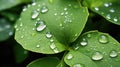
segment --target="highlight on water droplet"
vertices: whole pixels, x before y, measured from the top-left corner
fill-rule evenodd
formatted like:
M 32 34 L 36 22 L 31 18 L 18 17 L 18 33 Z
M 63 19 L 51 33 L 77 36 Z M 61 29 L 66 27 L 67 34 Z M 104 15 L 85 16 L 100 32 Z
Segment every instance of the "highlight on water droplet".
M 116 22 L 118 21 L 117 17 L 114 17 L 113 21 Z
M 74 50 L 78 50 L 80 46 L 79 44 L 75 44 L 73 47 Z
M 31 18 L 34 19 L 36 19 L 39 15 L 39 10 L 37 10 L 39 9 L 35 10 L 30 14 L 32 14 Z
M 41 13 L 44 13 L 48 12 L 49 9 L 45 6 L 44 5 L 41 9 Z
M 39 48 L 40 46 L 41 45 L 36 45 L 36 48 Z
M 106 15 L 107 20 L 108 19 L 111 19 L 111 17 L 109 13 L 108 15 Z
M 113 58 L 118 56 L 118 55 L 117 51 L 113 50 L 110 52 L 110 57 L 112 57 Z
M 68 54 L 67 57 L 68 61 L 69 60 L 73 58 L 73 55 L 72 54 Z
M 95 52 L 92 56 L 92 60 L 99 60 L 103 59 L 103 54 L 99 52 Z
M 86 37 L 85 39 L 84 37 L 80 43 L 80 45 L 85 46 L 88 44 Z
M 36 26 L 36 30 L 39 31 L 43 31 L 46 27 L 45 22 L 41 20 L 39 20 L 38 22 L 37 20 Z
M 97 11 L 99 11 L 99 8 L 97 7 L 93 8 Z
M 109 40 L 107 36 L 102 34 L 102 35 L 99 36 L 98 40 L 100 43 L 105 44 L 109 42 Z

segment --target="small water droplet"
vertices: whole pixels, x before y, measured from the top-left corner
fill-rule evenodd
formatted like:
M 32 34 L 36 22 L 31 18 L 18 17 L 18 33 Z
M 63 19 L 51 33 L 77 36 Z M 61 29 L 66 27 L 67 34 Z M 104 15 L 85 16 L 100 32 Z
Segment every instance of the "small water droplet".
M 108 19 L 111 19 L 110 14 L 106 15 L 107 20 Z
M 38 10 L 34 10 L 32 13 L 32 17 L 30 18 L 35 19 L 39 16 L 39 11 Z
M 64 11 L 63 13 L 62 11 L 61 16 L 64 15 Z
M 13 34 L 13 32 L 11 30 L 9 33 L 9 36 L 12 36 Z
M 108 10 L 112 13 L 116 11 L 113 9 Z
M 23 25 L 23 23 L 20 23 L 21 28 Z
M 74 46 L 74 50 L 78 50 L 80 46 L 79 44 L 75 44 Z
M 56 48 L 52 50 L 56 53 L 59 53 L 58 49 Z
M 107 3 L 104 4 L 105 7 L 109 7 L 109 4 Z
M 97 7 L 93 8 L 97 11 L 99 11 L 99 8 Z
M 116 23 L 118 21 L 117 17 L 114 17 L 113 21 L 114 20 Z
M 80 45 L 85 46 L 88 44 L 87 39 L 83 38 L 81 42 L 80 41 Z
M 40 46 L 41 45 L 36 45 L 36 48 L 39 48 Z
M 112 57 L 113 58 L 118 56 L 118 53 L 114 50 L 113 49 L 110 53 L 110 57 Z
M 53 42 L 50 46 L 51 49 L 55 49 L 56 47 L 54 43 Z
M 108 43 L 108 37 L 105 35 L 100 35 L 98 41 L 103 44 Z
M 24 38 L 23 34 L 21 37 L 22 38 Z
M 44 5 L 41 9 L 41 13 L 45 13 L 48 12 L 48 8 L 45 6 Z
M 53 35 L 49 32 L 47 32 L 46 35 L 47 38 L 51 38 L 52 36 Z
M 32 6 L 35 6 L 36 4 L 36 2 L 34 2 L 33 1 Z
M 67 11 L 67 8 L 65 6 L 64 11 Z
M 103 55 L 99 52 L 95 52 L 92 56 L 92 59 L 95 60 L 99 60 L 103 59 Z
M 90 38 L 91 36 L 91 34 L 87 34 L 87 37 Z
M 73 58 L 73 55 L 72 54 L 68 54 L 67 59 L 69 60 Z
M 36 25 L 37 28 L 36 29 L 37 31 L 41 31 L 45 29 L 46 27 L 45 23 L 43 22 L 45 21 L 39 20 Z
M 50 39 L 50 42 L 53 43 L 55 41 L 52 39 Z
M 79 64 L 74 64 L 73 67 L 85 67 L 83 65 Z
M 55 17 L 57 14 L 58 13 L 54 13 Z

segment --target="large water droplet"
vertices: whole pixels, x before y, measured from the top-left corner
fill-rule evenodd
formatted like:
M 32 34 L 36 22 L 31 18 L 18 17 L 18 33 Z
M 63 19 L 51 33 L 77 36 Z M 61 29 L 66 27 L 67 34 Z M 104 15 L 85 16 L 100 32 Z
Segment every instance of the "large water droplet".
M 32 13 L 32 17 L 30 18 L 35 19 L 39 16 L 39 10 L 34 10 Z
M 73 58 L 73 55 L 72 54 L 68 54 L 67 57 L 68 61 L 69 60 Z
M 73 67 L 85 67 L 83 65 L 79 64 L 74 64 Z
M 92 59 L 95 60 L 99 60 L 103 59 L 103 54 L 100 53 L 100 52 L 96 52 L 92 55 Z
M 47 38 L 51 38 L 52 36 L 53 35 L 49 32 L 47 32 L 46 35 Z
M 109 41 L 107 36 L 105 35 L 100 35 L 98 41 L 103 44 L 110 42 Z
M 41 9 L 41 13 L 45 13 L 48 12 L 48 8 L 45 6 L 44 5 Z
M 80 41 L 80 45 L 85 46 L 88 44 L 87 39 L 83 38 L 81 42 Z
M 46 27 L 45 23 L 43 22 L 45 21 L 39 20 L 36 25 L 37 28 L 36 29 L 37 31 L 41 31 L 45 29 Z
M 113 58 L 118 56 L 118 53 L 114 50 L 113 49 L 110 53 L 110 57 L 112 57 Z

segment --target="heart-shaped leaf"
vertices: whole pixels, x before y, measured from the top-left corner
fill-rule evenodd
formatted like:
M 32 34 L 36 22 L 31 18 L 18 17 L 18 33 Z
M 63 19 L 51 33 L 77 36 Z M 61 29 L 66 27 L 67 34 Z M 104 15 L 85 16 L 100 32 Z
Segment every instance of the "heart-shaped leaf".
M 52 57 L 48 57 L 44 58 L 38 59 L 34 61 L 27 65 L 27 67 L 56 67 L 60 60 L 58 58 Z
M 70 52 L 66 55 L 64 59 L 67 64 L 71 67 L 97 67 L 95 63 L 87 56 L 83 54 L 78 51 L 70 50 Z
M 49 0 L 51 1 L 45 0 L 41 0 L 40 2 L 32 3 L 32 5 L 28 5 L 28 8 L 24 8 L 22 14 L 21 13 L 21 17 L 17 22 L 15 27 L 16 29 L 15 38 L 19 44 L 20 43 L 25 49 L 32 51 L 42 53 L 50 54 L 57 53 L 61 52 L 65 50 L 65 45 L 69 43 L 74 41 L 80 34 L 86 22 L 88 15 L 87 9 L 83 7 L 81 7 L 77 1 L 78 0 L 70 0 L 72 1 L 64 0 Z
M 75 42 L 74 46 L 73 46 L 75 50 L 80 52 L 87 56 L 90 56 L 88 57 L 92 59 L 90 60 L 93 60 L 97 65 L 97 67 L 119 67 L 120 57 L 120 44 L 113 38 L 109 35 L 107 34 L 96 31 L 92 31 L 88 32 L 79 37 L 77 41 Z
M 104 17 L 104 18 L 113 23 L 116 24 L 120 25 L 120 16 L 119 18 L 120 14 L 120 9 L 119 8 L 120 4 L 119 0 L 84 0 L 83 3 L 83 4 L 87 6 L 93 11 Z

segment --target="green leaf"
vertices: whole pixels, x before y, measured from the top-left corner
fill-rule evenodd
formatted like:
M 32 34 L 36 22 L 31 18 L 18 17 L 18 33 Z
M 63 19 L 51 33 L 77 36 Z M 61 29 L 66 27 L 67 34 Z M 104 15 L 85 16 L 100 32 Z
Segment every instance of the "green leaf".
M 13 7 L 22 3 L 30 2 L 30 0 L 0 0 L 0 11 L 3 10 Z
M 95 63 L 87 56 L 83 54 L 78 51 L 70 50 L 70 51 L 64 58 L 65 62 L 71 67 L 97 67 Z
M 56 67 L 59 62 L 59 59 L 54 57 L 48 57 L 44 58 L 38 59 L 34 61 L 27 65 L 27 67 L 49 67 L 47 66 L 52 67 Z
M 86 22 L 88 15 L 87 9 L 80 6 L 76 0 L 70 0 L 72 1 L 65 0 L 67 1 L 61 0 L 55 0 L 51 1 L 45 0 L 41 0 L 40 2 L 32 3 L 32 5 L 28 5 L 28 8 L 24 8 L 20 18 L 17 22 L 15 27 L 16 27 L 15 39 L 16 39 L 18 43 L 20 43 L 23 47 L 24 48 L 31 51 L 36 52 L 50 54 L 57 53 L 61 52 L 65 50 L 65 45 L 75 40 L 80 34 Z M 51 36 L 47 35 L 47 37 L 46 38 L 46 33 L 49 33 L 53 35 Z M 43 23 L 40 25 L 38 24 Z
M 102 16 L 109 21 L 115 24 L 120 25 L 120 16 L 119 18 L 120 14 L 119 4 L 120 6 L 119 0 L 84 0 L 83 3 L 86 7 L 87 6 L 93 11 L 97 13 Z
M 14 54 L 16 62 L 16 63 L 20 63 L 24 61 L 29 55 L 28 51 L 22 48 L 23 47 L 18 44 L 17 43 L 14 47 Z
M 0 41 L 2 41 L 6 40 L 11 36 L 13 35 L 13 29 L 14 31 L 13 27 L 8 20 L 4 18 L 0 18 Z
M 120 44 L 113 38 L 109 35 L 105 33 L 97 32 L 99 31 L 91 31 L 86 33 L 85 32 L 82 36 L 81 35 L 75 43 L 73 47 L 74 47 L 74 49 L 82 53 L 87 56 L 90 56 L 88 57 L 92 59 L 90 60 L 93 60 L 97 65 L 97 67 L 119 67 L 120 57 Z

